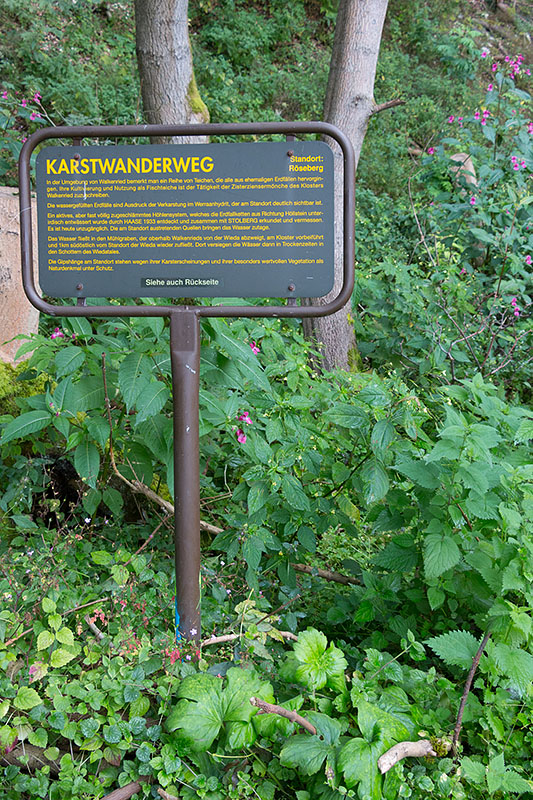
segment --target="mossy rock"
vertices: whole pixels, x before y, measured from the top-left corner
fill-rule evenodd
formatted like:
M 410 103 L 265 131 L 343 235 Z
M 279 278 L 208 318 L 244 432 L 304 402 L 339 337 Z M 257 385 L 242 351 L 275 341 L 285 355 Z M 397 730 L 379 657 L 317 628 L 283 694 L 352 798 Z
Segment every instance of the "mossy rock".
M 17 366 L 12 366 L 11 364 L 0 362 L 0 415 L 9 414 L 16 416 L 21 412 L 15 399 L 44 393 L 48 377 L 47 375 L 43 374 L 35 378 L 26 379 L 22 377 L 27 370 L 27 364 L 23 363 Z

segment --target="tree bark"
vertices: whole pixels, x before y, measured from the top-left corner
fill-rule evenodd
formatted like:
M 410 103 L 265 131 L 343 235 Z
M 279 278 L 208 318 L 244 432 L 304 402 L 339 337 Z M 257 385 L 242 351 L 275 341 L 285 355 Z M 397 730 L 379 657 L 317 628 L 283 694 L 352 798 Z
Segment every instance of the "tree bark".
M 324 120 L 336 126 L 350 139 L 355 151 L 355 167 L 358 162 L 369 119 L 374 111 L 373 90 L 383 26 L 389 0 L 340 0 L 337 19 L 324 110 Z M 304 332 L 318 343 L 322 356 L 322 367 L 327 370 L 335 368 L 349 369 L 356 365 L 358 356 L 350 308 L 346 307 L 334 315 L 315 319 L 304 319 Z M 337 295 L 342 284 L 342 232 L 343 228 L 342 211 L 343 188 L 342 181 L 342 154 L 338 146 L 330 142 L 334 151 L 337 177 L 335 187 L 335 282 L 332 290 L 325 298 L 312 298 L 312 304 L 324 304 Z
M 209 113 L 199 94 L 194 77 L 191 49 L 188 30 L 188 0 L 135 0 L 136 46 L 144 113 L 149 124 L 188 124 L 209 122 Z M 186 144 L 206 141 L 206 137 L 176 137 L 173 141 Z

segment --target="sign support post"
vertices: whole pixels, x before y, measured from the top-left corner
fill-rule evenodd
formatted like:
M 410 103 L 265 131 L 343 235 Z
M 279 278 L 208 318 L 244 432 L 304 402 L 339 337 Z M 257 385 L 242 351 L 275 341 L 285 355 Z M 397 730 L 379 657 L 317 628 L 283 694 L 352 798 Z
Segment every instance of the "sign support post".
M 174 527 L 176 594 L 176 636 L 200 641 L 200 504 L 199 469 L 199 380 L 200 358 L 200 329 L 198 315 L 189 307 L 173 307 L 170 317 L 170 337 L 173 401 L 174 451 Z
M 297 318 L 327 316 L 340 310 L 351 298 L 354 281 L 355 158 L 350 141 L 338 128 L 323 122 L 240 123 L 236 124 L 95 126 L 45 128 L 28 137 L 20 153 L 19 170 L 22 283 L 28 299 L 38 310 L 55 317 L 169 317 L 173 403 L 174 499 L 175 507 L 176 637 L 200 641 L 199 369 L 200 365 L 200 318 Z M 154 156 L 141 158 L 116 148 L 119 158 L 101 160 L 95 152 L 88 159 L 78 153 L 62 159 L 55 146 L 45 168 L 37 171 L 39 234 L 39 277 L 44 289 L 56 297 L 74 297 L 71 305 L 56 305 L 44 299 L 37 289 L 33 261 L 31 193 L 32 152 L 46 140 L 68 138 L 79 147 L 84 139 L 191 136 L 289 136 L 291 150 L 278 147 L 273 175 L 269 173 L 270 163 L 259 142 L 245 145 L 262 157 L 253 167 L 255 176 L 243 176 L 238 152 L 229 160 L 236 176 L 208 177 L 214 166 L 209 149 L 225 145 L 202 145 L 202 155 L 177 156 L 166 151 L 145 149 Z M 317 142 L 292 142 L 297 134 L 328 137 L 335 141 L 343 153 L 343 282 L 337 295 L 323 304 L 296 306 L 296 297 L 325 296 L 334 283 L 333 216 L 320 175 L 333 177 Z M 86 305 L 86 297 L 122 296 L 179 297 L 233 297 L 243 288 L 244 297 L 282 297 L 280 305 L 214 305 L 138 304 Z M 134 202 L 116 199 L 128 181 L 109 178 L 111 169 L 127 175 L 129 166 L 138 176 L 130 181 Z M 205 172 L 193 178 L 145 179 L 145 168 L 154 172 Z M 132 250 L 146 246 L 148 236 L 137 236 L 136 231 L 149 232 L 158 244 L 142 258 Z M 157 191 L 166 193 L 161 203 L 136 200 L 145 191 L 147 200 L 155 200 Z M 198 265 L 212 269 L 212 276 L 199 277 Z M 190 248 L 180 257 L 174 255 L 174 247 Z M 47 187 L 39 205 L 39 180 Z M 155 264 L 150 274 L 136 268 Z M 152 213 L 158 207 L 174 209 Z M 90 185 L 83 177 L 93 174 Z M 320 243 L 328 239 L 330 250 Z M 205 200 L 206 190 L 214 198 Z

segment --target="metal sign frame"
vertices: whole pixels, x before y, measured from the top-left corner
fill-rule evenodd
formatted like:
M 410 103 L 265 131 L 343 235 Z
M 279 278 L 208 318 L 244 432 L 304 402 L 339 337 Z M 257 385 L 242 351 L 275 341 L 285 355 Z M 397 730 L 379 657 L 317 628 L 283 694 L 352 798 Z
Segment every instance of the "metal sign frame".
M 320 122 L 281 122 L 184 125 L 65 126 L 42 129 L 31 135 L 24 144 L 19 157 L 20 222 L 23 288 L 31 304 L 40 311 L 53 316 L 76 317 L 169 317 L 173 399 L 174 437 L 174 527 L 176 582 L 176 636 L 200 641 L 200 510 L 199 463 L 199 406 L 200 318 L 233 317 L 257 318 L 266 317 L 295 318 L 327 316 L 338 311 L 350 300 L 354 281 L 355 159 L 352 144 L 336 126 Z M 81 145 L 82 139 L 148 137 L 276 135 L 285 135 L 289 140 L 299 134 L 317 134 L 331 138 L 340 146 L 343 156 L 343 282 L 338 294 L 331 301 L 318 305 L 295 305 L 295 300 L 289 298 L 284 306 L 262 305 L 201 305 L 88 305 L 79 297 L 76 305 L 55 305 L 47 302 L 38 292 L 34 281 L 31 194 L 31 156 L 36 147 L 48 139 L 71 139 L 73 144 Z

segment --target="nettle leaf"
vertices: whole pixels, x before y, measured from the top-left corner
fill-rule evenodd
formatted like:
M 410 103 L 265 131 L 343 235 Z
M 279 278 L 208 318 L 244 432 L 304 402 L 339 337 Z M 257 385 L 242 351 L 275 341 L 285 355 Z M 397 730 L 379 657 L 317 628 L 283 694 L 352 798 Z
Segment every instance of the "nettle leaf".
M 435 489 L 440 486 L 440 482 L 439 478 L 440 470 L 436 464 L 429 464 L 423 461 L 406 460 L 394 465 L 394 469 L 411 480 L 414 483 L 428 489 Z
M 461 759 L 461 767 L 465 776 L 471 783 L 478 784 L 484 784 L 485 780 L 486 768 L 483 763 L 473 760 L 468 757 Z
M 489 519 L 500 520 L 499 508 L 500 499 L 496 493 L 492 492 L 486 492 L 482 494 L 475 490 L 471 490 L 468 497 L 465 502 L 467 513 L 481 519 Z
M 523 418 L 514 436 L 514 441 L 525 443 L 533 438 L 533 419 L 527 418 Z
M 386 546 L 377 556 L 374 562 L 377 566 L 399 572 L 409 572 L 418 564 L 419 558 L 419 554 L 413 537 L 403 534 L 394 538 Z
M 487 463 L 481 462 L 473 462 L 475 463 L 461 464 L 455 476 L 466 488 L 473 489 L 480 493 L 484 493 L 488 491 L 489 487 L 487 476 L 490 467 Z
M 497 665 L 501 670 L 509 679 L 512 687 L 522 695 L 526 693 L 531 681 L 533 681 L 533 656 L 529 653 L 523 650 L 516 648 L 512 648 L 505 644 L 496 644 L 492 650 L 492 655 Z
M 440 658 L 448 665 L 460 666 L 465 669 L 469 669 L 478 650 L 480 642 L 469 632 L 460 630 L 456 630 L 427 640 L 427 643 L 436 654 Z
M 437 577 L 453 567 L 460 561 L 461 555 L 460 551 L 457 545 L 448 533 L 447 529 L 441 534 L 427 534 L 424 540 L 424 565 L 426 578 L 429 579 Z
M 327 648 L 327 637 L 313 627 L 299 634 L 298 639 L 294 646 L 294 654 L 300 663 L 296 671 L 296 677 L 298 681 L 314 690 L 324 687 L 330 678 L 345 676 L 344 672 L 347 668 L 347 662 L 341 650 L 331 644 Z

